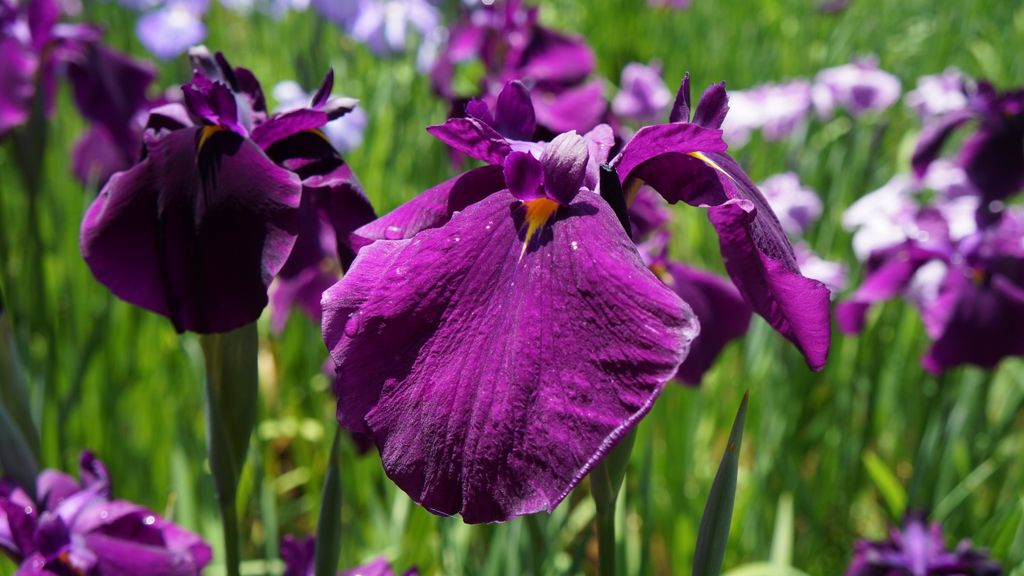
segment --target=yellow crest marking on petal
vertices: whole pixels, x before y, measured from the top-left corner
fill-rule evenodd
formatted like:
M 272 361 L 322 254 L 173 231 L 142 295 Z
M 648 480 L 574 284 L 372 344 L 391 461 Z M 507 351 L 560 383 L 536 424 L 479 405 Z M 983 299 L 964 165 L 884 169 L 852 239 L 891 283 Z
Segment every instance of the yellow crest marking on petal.
M 639 190 L 645 183 L 641 178 L 632 178 L 627 184 L 624 195 L 625 195 L 625 200 L 627 207 L 631 206 L 635 200 Z
M 727 177 L 735 183 L 736 183 L 735 179 L 719 165 L 714 161 L 701 152 L 697 151 L 688 153 L 687 154 L 703 162 L 707 165 L 718 171 Z
M 328 138 L 322 130 L 318 128 L 309 129 L 305 131 L 320 137 L 323 141 L 330 143 Z
M 523 246 L 520 255 L 520 261 L 523 256 L 529 243 L 537 230 L 542 226 L 554 215 L 560 205 L 553 200 L 546 198 L 539 198 L 523 202 L 526 209 L 525 220 L 527 224 L 527 229 L 523 242 Z
M 218 132 L 225 130 L 223 127 L 214 125 L 204 125 L 201 130 L 197 150 L 197 154 L 201 152 L 205 144 L 210 137 Z

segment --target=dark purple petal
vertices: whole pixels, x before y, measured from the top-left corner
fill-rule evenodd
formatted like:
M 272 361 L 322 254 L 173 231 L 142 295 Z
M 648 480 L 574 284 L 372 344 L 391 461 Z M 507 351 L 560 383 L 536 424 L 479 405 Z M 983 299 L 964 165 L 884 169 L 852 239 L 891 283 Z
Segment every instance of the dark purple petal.
M 428 132 L 455 150 L 487 163 L 497 165 L 502 165 L 511 148 L 504 137 L 492 128 L 480 121 L 472 118 L 451 118 L 441 125 L 427 127 Z
M 330 97 L 333 89 L 334 81 L 334 73 L 333 68 L 329 68 L 321 85 L 312 98 L 311 103 L 311 108 L 318 109 L 325 105 Z
M 752 312 L 735 287 L 725 279 L 713 274 L 670 261 L 666 267 L 672 281 L 670 286 L 692 309 L 700 324 L 700 334 L 692 343 L 690 352 L 676 374 L 676 378 L 688 384 L 699 385 L 703 376 L 729 342 L 744 335 L 747 331 Z
M 349 570 L 341 571 L 338 576 L 394 576 L 394 572 L 390 563 L 385 557 L 380 557 L 368 563 Z
M 312 196 L 316 207 L 324 216 L 332 230 L 335 238 L 335 251 L 343 269 L 347 269 L 355 257 L 359 244 L 354 231 L 376 219 L 376 213 L 363 191 L 358 179 L 347 164 L 342 164 L 329 172 L 310 176 L 303 181 L 303 193 Z
M 641 128 L 613 161 L 616 168 L 625 183 L 637 167 L 658 157 L 670 153 L 680 155 L 713 152 L 724 152 L 727 148 L 719 131 L 706 129 L 691 123 L 672 123 Z M 690 203 L 685 197 L 697 197 L 697 194 L 671 194 L 666 190 L 658 189 L 671 203 L 682 199 Z M 684 182 L 675 186 L 686 188 Z
M 201 73 L 197 72 L 193 82 L 182 86 L 182 92 L 186 106 L 192 115 L 212 125 L 225 128 L 246 137 L 250 133 L 241 122 L 242 117 L 239 112 L 238 103 L 234 94 L 228 86 L 220 81 L 216 81 L 204 83 Z
M 991 369 L 1007 356 L 1024 356 L 1024 336 L 1020 328 L 1024 323 L 1024 289 L 1003 275 L 995 275 L 986 280 L 971 278 L 958 272 L 951 272 L 941 290 L 957 294 L 941 335 L 932 345 L 922 362 L 925 368 L 935 374 L 954 366 L 967 363 Z
M 653 232 L 664 227 L 671 220 L 671 214 L 665 200 L 649 186 L 640 186 L 629 199 L 628 215 L 634 240 L 640 242 Z
M 126 154 L 121 144 L 102 126 L 93 126 L 76 141 L 72 153 L 72 171 L 78 181 L 84 184 L 90 184 L 94 182 L 101 187 L 116 173 L 130 168 L 135 158 Z M 136 148 L 141 148 L 141 140 L 136 137 Z
M 964 144 L 958 159 L 965 170 L 971 182 L 981 193 L 984 202 L 1001 201 L 1024 190 L 1024 112 L 1020 112 L 1015 119 L 1006 119 L 1005 124 L 980 130 L 969 138 Z
M 485 166 L 468 171 L 423 192 L 410 201 L 400 206 L 390 213 L 381 217 L 358 229 L 354 234 L 354 242 L 357 247 L 364 246 L 376 240 L 397 240 L 411 237 L 424 230 L 439 227 L 448 222 L 454 212 L 461 210 L 500 190 L 507 188 L 502 166 Z
M 973 112 L 966 110 L 962 110 L 945 115 L 925 127 L 920 136 L 912 157 L 912 166 L 917 178 L 923 178 L 930 164 L 938 157 L 942 147 L 953 131 L 961 126 L 973 117 Z
M 498 96 L 496 106 L 494 118 L 494 126 L 498 132 L 508 138 L 527 141 L 531 140 L 536 129 L 536 120 L 529 90 L 520 81 L 513 81 L 506 84 L 504 88 Z
M 693 123 L 708 129 L 715 130 L 720 129 L 729 109 L 727 96 L 724 81 L 710 85 L 701 98 L 694 113 Z
M 499 191 L 468 207 L 441 228 L 424 231 L 409 240 L 376 242 L 361 251 L 350 272 L 324 296 L 324 336 L 337 368 L 338 417 L 345 428 L 374 436 L 387 474 L 416 501 L 438 514 L 461 514 L 466 522 L 494 522 L 555 507 L 609 449 L 644 415 L 683 359 L 698 329 L 689 307 L 647 269 L 610 208 L 596 193 L 580 192 L 569 206 L 561 207 L 526 251 L 523 242 L 525 207 L 509 193 Z
M 0 550 L 5 550 L 16 559 L 21 559 L 31 555 L 36 551 L 34 536 L 39 511 L 26 492 L 19 488 L 4 487 L 4 491 L 8 491 L 7 496 L 0 496 Z
M 512 152 L 506 158 L 503 170 L 505 181 L 510 192 L 519 200 L 526 201 L 544 197 L 544 167 L 541 162 L 528 153 L 524 152 Z
M 276 115 L 255 127 L 252 131 L 251 137 L 264 151 L 277 142 L 301 132 L 319 129 L 325 125 L 329 120 L 326 113 L 318 110 L 303 108 Z
M 681 83 L 668 120 L 672 123 L 688 123 L 690 120 L 691 100 L 690 85 L 690 78 L 689 73 L 686 73 Z
M 587 141 L 575 132 L 561 134 L 556 137 L 545 147 L 540 159 L 544 174 L 543 182 L 547 197 L 557 201 L 564 206 L 569 205 L 583 185 L 587 170 L 589 155 Z
M 121 147 L 135 154 L 138 143 L 133 122 L 137 113 L 147 107 L 147 90 L 155 77 L 155 70 L 151 65 L 138 61 L 109 49 L 98 43 L 89 43 L 81 50 L 79 56 L 68 63 L 67 70 L 76 106 L 84 117 L 92 122 L 102 125 Z
M 298 538 L 285 534 L 280 544 L 280 555 L 286 567 L 283 576 L 310 576 L 314 573 L 315 547 L 316 543 L 314 537 Z
M 148 143 L 149 154 L 140 164 L 113 177 L 90 208 L 81 227 L 81 252 L 95 277 L 121 299 L 168 317 L 179 331 L 214 332 L 230 330 L 256 320 L 267 302 L 267 287 L 288 256 L 296 237 L 300 184 L 297 176 L 274 165 L 254 143 L 226 130 L 207 135 L 209 129 L 191 128 L 176 131 Z M 207 137 L 197 160 L 197 148 L 202 133 Z
M 495 120 L 487 104 L 482 100 L 473 98 L 465 106 L 465 116 L 479 120 L 491 126 L 495 126 Z M 532 106 L 531 108 L 531 115 L 532 113 Z

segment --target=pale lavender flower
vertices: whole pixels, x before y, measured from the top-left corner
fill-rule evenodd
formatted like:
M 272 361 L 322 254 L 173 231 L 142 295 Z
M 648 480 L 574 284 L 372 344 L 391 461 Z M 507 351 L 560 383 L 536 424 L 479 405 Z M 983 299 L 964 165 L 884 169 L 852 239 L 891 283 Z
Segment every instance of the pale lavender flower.
M 439 11 L 429 0 L 357 0 L 351 1 L 325 0 L 312 0 L 313 7 L 355 39 L 365 44 L 377 55 L 391 55 L 403 52 L 407 45 L 410 28 L 416 31 L 421 39 L 429 37 L 441 24 L 441 16 Z
M 924 121 L 965 109 L 969 103 L 965 88 L 965 84 L 968 80 L 962 72 L 954 68 L 950 68 L 940 74 L 924 76 L 918 79 L 916 89 L 906 94 L 905 103 Z
M 897 77 L 879 68 L 876 58 L 861 58 L 849 64 L 823 70 L 816 77 L 812 92 L 813 105 L 821 117 L 829 116 L 836 108 L 842 108 L 855 117 L 870 111 L 880 111 L 886 109 L 899 99 L 901 92 L 901 83 Z
M 817 254 L 804 242 L 796 242 L 794 246 L 796 260 L 801 272 L 805 277 L 820 281 L 829 289 L 830 295 L 833 299 L 846 288 L 848 281 L 847 269 L 844 264 L 824 259 Z
M 760 185 L 761 190 L 779 219 L 784 230 L 791 236 L 800 236 L 815 222 L 820 218 L 822 211 L 822 203 L 817 193 L 813 190 L 802 186 L 796 173 L 789 172 L 772 176 L 764 180 Z
M 612 103 L 612 111 L 621 118 L 641 122 L 652 122 L 661 119 L 674 98 L 661 76 L 661 65 L 656 62 L 649 65 L 634 62 L 626 65 L 621 74 L 621 86 Z
M 155 10 L 141 16 L 136 25 L 136 33 L 143 46 L 158 59 L 169 59 L 174 58 L 186 52 L 189 47 L 201 43 L 206 36 L 206 28 L 202 20 L 209 6 L 208 0 L 171 0 L 164 3 Z
M 811 108 L 812 101 L 810 81 L 805 80 L 795 80 L 787 83 L 759 85 L 745 91 L 730 91 L 730 113 L 723 124 L 726 140 L 733 146 L 741 146 L 747 142 L 753 130 L 761 130 L 765 140 L 779 140 L 789 136 L 806 117 Z

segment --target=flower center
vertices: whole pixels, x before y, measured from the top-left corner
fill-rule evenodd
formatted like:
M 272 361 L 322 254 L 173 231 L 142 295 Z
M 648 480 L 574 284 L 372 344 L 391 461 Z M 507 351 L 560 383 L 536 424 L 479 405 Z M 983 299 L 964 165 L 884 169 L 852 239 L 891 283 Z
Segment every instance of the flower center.
M 523 241 L 523 245 L 520 257 L 520 260 L 525 253 L 526 249 L 537 230 L 547 222 L 555 213 L 560 205 L 556 201 L 546 198 L 539 198 L 523 202 L 526 209 L 525 220 L 527 224 L 527 229 Z

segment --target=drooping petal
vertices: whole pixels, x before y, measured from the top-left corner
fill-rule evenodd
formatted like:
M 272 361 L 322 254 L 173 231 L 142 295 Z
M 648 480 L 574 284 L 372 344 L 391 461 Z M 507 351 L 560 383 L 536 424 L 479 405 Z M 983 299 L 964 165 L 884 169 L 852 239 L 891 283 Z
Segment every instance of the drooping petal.
M 353 242 L 358 248 L 377 240 L 397 240 L 411 237 L 423 230 L 439 227 L 448 222 L 454 212 L 464 209 L 470 205 L 494 193 L 507 188 L 502 166 L 485 166 L 470 170 L 421 193 L 411 200 L 385 215 L 356 230 Z
M 67 72 L 76 106 L 85 118 L 101 125 L 120 143 L 130 149 L 138 146 L 137 138 L 133 137 L 134 129 L 132 122 L 136 114 L 147 107 L 147 89 L 156 76 L 152 66 L 116 52 L 98 43 L 89 43 L 84 46 L 76 58 L 68 63 Z
M 86 214 L 81 229 L 81 253 L 96 278 L 121 299 L 168 317 L 179 331 L 212 332 L 230 330 L 255 320 L 267 302 L 267 287 L 288 256 L 297 235 L 297 211 L 301 187 L 297 176 L 273 164 L 254 143 L 225 130 L 208 137 L 197 160 L 200 128 L 178 130 L 148 143 L 149 154 L 143 162 L 111 179 Z
M 427 127 L 428 132 L 455 150 L 466 154 L 474 158 L 490 164 L 501 165 L 511 149 L 505 138 L 491 127 L 474 118 L 451 118 L 443 124 Z
M 625 189 L 646 182 L 672 203 L 682 200 L 690 205 L 707 207 L 710 219 L 719 237 L 720 249 L 729 275 L 750 306 L 776 330 L 799 348 L 812 369 L 819 369 L 824 365 L 829 345 L 829 292 L 823 283 L 801 276 L 790 241 L 766 200 L 735 161 L 725 153 L 720 131 L 707 130 L 692 124 L 677 123 L 642 128 L 624 148 L 615 161 Z
M 729 342 L 744 335 L 747 331 L 752 312 L 735 287 L 725 279 L 714 274 L 670 261 L 666 267 L 672 281 L 671 287 L 692 309 L 700 324 L 700 335 L 693 341 L 689 354 L 677 372 L 676 378 L 688 384 L 699 385 L 705 373 Z
M 499 521 L 541 510 L 551 510 L 646 411 L 678 367 L 698 329 L 689 307 L 647 269 L 610 208 L 595 194 L 579 193 L 570 206 L 561 208 L 528 251 L 522 249 L 524 207 L 509 192 L 494 193 L 462 211 L 441 228 L 425 231 L 408 240 L 375 242 L 361 251 L 350 272 L 324 296 L 324 337 L 337 367 L 338 420 L 347 428 L 374 436 L 387 474 L 416 501 L 438 514 L 461 514 L 467 522 Z

